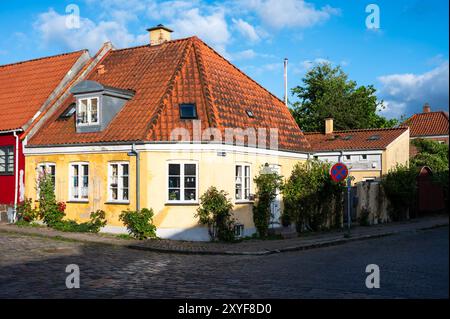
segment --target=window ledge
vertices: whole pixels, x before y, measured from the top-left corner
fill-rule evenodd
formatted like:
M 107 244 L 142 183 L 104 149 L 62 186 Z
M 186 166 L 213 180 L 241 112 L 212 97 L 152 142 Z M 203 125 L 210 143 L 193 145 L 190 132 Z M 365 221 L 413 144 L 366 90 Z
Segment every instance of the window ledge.
M 103 204 L 112 205 L 130 205 L 130 202 L 128 201 L 108 201 Z
M 197 202 L 190 202 L 182 201 L 178 201 L 176 202 L 167 202 L 166 201 L 165 206 L 197 206 L 200 204 Z
M 66 203 L 78 203 L 85 204 L 89 203 L 89 200 L 68 200 L 70 201 L 66 201 Z

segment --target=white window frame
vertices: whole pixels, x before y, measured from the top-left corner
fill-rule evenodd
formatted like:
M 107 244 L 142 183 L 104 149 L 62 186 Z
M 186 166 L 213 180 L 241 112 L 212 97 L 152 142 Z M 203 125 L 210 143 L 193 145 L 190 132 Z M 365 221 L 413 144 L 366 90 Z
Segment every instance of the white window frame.
M 98 97 L 81 97 L 77 99 L 77 103 L 76 114 L 77 115 L 76 122 L 77 126 L 84 126 L 99 125 L 100 123 L 100 113 L 101 115 L 100 108 L 100 98 Z M 81 111 L 81 102 L 83 101 L 87 101 L 87 111 L 86 109 L 87 117 L 87 122 L 85 123 L 78 122 L 79 115 Z M 97 121 L 95 122 L 92 121 L 92 102 L 93 100 L 97 100 Z
M 352 160 L 351 155 L 349 154 L 344 154 L 343 157 L 343 162 L 351 162 Z M 347 158 L 348 157 L 350 158 Z
M 130 200 L 130 163 L 127 161 L 113 161 L 108 163 L 108 185 L 107 183 L 108 202 L 115 203 L 120 203 L 129 204 Z M 118 165 L 117 185 L 118 199 L 113 199 L 111 186 L 112 180 L 112 165 Z M 128 199 L 123 199 L 123 192 L 124 188 L 123 183 L 123 177 L 126 175 L 123 175 L 123 169 L 122 165 L 128 165 L 128 179 Z
M 165 190 L 166 194 L 166 204 L 198 204 L 199 200 L 199 165 L 197 161 L 179 160 L 167 161 L 166 166 L 166 186 Z M 195 188 L 196 192 L 196 200 L 185 200 L 184 195 L 185 197 L 185 176 L 184 171 L 185 169 L 184 164 L 194 164 L 196 168 L 196 184 Z M 171 200 L 169 197 L 169 166 L 170 164 L 180 165 L 180 200 Z
M 90 181 L 89 183 L 90 175 L 90 167 L 89 162 L 73 162 L 69 163 L 69 194 L 69 201 L 74 202 L 89 202 L 89 187 Z M 82 179 L 83 175 L 81 174 L 82 170 L 79 169 L 86 164 L 88 168 L 88 179 L 87 194 L 87 198 L 81 198 L 81 196 L 78 198 L 74 198 L 73 195 L 72 190 L 73 182 L 72 167 L 76 165 L 80 166 L 79 167 L 78 184 L 79 194 L 81 194 L 82 184 Z
M 56 193 L 56 164 L 53 162 L 40 162 L 42 163 L 38 163 L 36 169 L 36 194 L 38 199 L 40 195 L 39 184 L 39 175 L 41 172 L 41 168 L 44 167 L 46 174 L 51 173 L 50 168 L 52 165 L 54 168 L 54 173 L 55 171 L 54 178 L 54 190 Z
M 360 161 L 363 162 L 364 162 L 368 161 L 368 155 L 366 154 L 361 154 L 359 157 Z M 364 160 L 363 156 L 367 156 L 366 157 Z
M 252 169 L 251 164 L 247 163 L 236 163 L 234 167 L 234 194 L 235 202 L 238 203 L 245 203 L 252 202 L 251 197 L 252 175 Z M 236 196 L 237 184 L 238 186 L 236 172 L 237 167 L 241 167 L 242 176 L 241 177 L 241 182 L 242 198 L 237 200 Z M 248 172 L 249 174 L 247 177 L 246 173 L 245 175 L 246 169 L 247 166 L 249 168 Z M 248 198 L 245 198 L 245 191 L 248 190 Z M 245 187 L 245 182 L 248 177 L 248 183 L 247 187 Z

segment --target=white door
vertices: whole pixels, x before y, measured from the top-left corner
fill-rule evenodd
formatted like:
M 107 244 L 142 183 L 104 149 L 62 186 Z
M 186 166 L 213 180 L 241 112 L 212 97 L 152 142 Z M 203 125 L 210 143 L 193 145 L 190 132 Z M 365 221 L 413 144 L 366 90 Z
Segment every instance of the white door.
M 272 201 L 271 206 L 271 216 L 270 227 L 272 228 L 281 227 L 281 198 L 280 191 L 278 188 L 276 191 L 276 198 Z M 281 174 L 281 167 L 278 165 L 269 165 L 270 169 L 274 172 Z

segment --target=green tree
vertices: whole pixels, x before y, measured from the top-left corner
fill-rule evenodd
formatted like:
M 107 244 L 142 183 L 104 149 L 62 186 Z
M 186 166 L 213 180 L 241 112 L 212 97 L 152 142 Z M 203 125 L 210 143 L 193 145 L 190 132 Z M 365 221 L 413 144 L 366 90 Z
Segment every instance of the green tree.
M 420 167 L 427 166 L 431 168 L 433 172 L 440 171 L 448 171 L 449 167 L 449 153 L 448 155 L 449 148 L 447 144 L 441 144 L 436 141 L 431 140 L 427 139 L 416 139 L 411 142 L 418 150 L 420 152 L 411 159 L 411 166 L 416 167 Z
M 283 183 L 282 178 L 277 172 L 270 169 L 271 168 L 263 165 L 258 175 L 254 179 L 256 186 L 255 202 L 253 208 L 253 218 L 256 229 L 257 227 L 258 235 L 262 238 L 267 237 L 268 233 L 271 216 L 271 204 L 277 195 L 277 190 L 281 188 Z
M 349 79 L 347 74 L 342 70 L 340 66 L 334 67 L 329 63 L 321 63 L 310 69 L 302 80 L 303 84 L 292 89 L 292 94 L 298 98 L 298 101 L 292 104 L 292 113 L 301 129 L 307 132 L 318 131 L 324 131 L 324 120 L 330 117 L 334 119 L 334 126 L 336 130 L 340 130 L 372 128 L 381 128 L 392 127 L 399 122 L 395 119 L 389 120 L 378 114 L 378 109 L 383 108 L 383 103 L 376 98 L 376 90 L 372 85 L 366 86 L 358 86 L 356 82 Z

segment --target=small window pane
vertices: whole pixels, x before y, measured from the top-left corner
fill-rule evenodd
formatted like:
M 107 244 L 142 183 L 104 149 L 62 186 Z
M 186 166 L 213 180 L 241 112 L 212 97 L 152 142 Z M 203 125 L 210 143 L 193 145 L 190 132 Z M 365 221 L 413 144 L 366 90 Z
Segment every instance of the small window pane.
M 169 164 L 169 175 L 180 175 L 180 165 L 178 164 Z
M 169 189 L 169 200 L 180 200 L 180 190 L 178 189 Z
M 185 164 L 185 175 L 195 176 L 196 174 L 196 165 L 194 164 Z
M 196 200 L 196 190 L 194 189 L 186 189 L 185 192 L 185 200 Z
M 81 100 L 79 106 L 78 122 L 83 124 L 88 122 L 87 116 L 87 112 L 88 102 L 87 100 Z
M 183 185 L 187 188 L 195 188 L 196 186 L 196 178 L 194 177 L 185 177 L 185 185 Z
M 169 177 L 169 188 L 179 188 L 180 186 L 180 177 Z
M 98 121 L 98 99 L 92 99 L 91 102 L 91 122 L 93 123 L 97 123 Z

